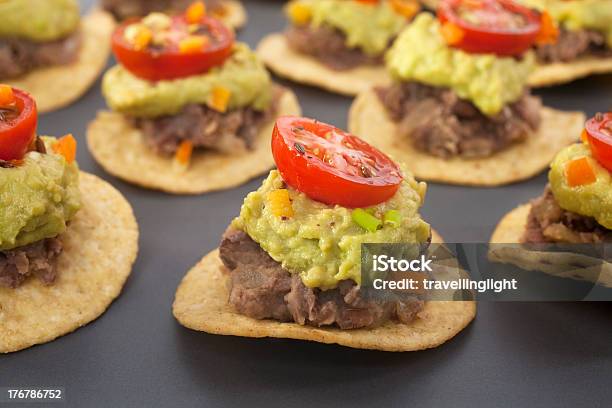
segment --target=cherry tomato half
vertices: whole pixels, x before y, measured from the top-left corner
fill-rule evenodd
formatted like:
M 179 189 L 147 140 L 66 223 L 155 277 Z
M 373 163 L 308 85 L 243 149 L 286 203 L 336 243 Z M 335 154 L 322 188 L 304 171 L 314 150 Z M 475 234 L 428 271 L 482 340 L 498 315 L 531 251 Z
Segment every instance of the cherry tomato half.
M 0 107 L 0 160 L 19 160 L 23 158 L 34 140 L 37 123 L 37 108 L 34 99 L 27 93 L 17 89 L 13 88 L 13 92 L 15 99 L 14 105 L 6 107 Z
M 152 45 L 141 49 L 136 47 L 126 39 L 125 32 L 127 27 L 142 20 L 136 19 L 128 20 L 115 31 L 112 37 L 112 47 L 114 55 L 123 66 L 134 75 L 147 80 L 155 81 L 180 78 L 202 73 L 216 66 L 220 65 L 231 55 L 234 38 L 234 33 L 221 22 L 213 18 L 204 16 L 198 24 L 196 32 L 206 36 L 209 40 L 199 50 L 181 51 L 179 40 L 189 33 L 193 24 L 188 23 L 184 15 L 172 17 L 171 33 L 167 36 L 171 42 L 162 48 Z
M 279 171 L 287 184 L 317 201 L 330 205 L 339 205 L 350 208 L 368 207 L 386 201 L 396 193 L 403 178 L 400 168 L 386 155 L 357 137 L 332 126 L 312 119 L 288 116 L 277 119 L 272 136 L 272 152 Z
M 604 167 L 610 171 L 612 171 L 612 111 L 604 114 L 598 114 L 586 122 L 585 128 L 590 148 L 594 158 Z
M 443 0 L 437 11 L 438 18 L 443 26 L 443 31 L 450 25 L 453 30 L 446 30 L 452 34 L 452 39 L 449 44 L 470 53 L 492 53 L 501 56 L 517 56 L 522 54 L 535 44 L 537 38 L 541 28 L 541 16 L 539 12 L 518 4 L 511 0 Z

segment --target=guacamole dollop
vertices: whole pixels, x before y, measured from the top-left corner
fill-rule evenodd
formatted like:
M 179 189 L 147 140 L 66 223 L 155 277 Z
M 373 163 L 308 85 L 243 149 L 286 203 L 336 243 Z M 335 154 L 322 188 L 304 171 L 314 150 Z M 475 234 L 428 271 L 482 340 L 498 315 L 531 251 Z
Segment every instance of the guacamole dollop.
M 78 0 L 0 0 L 0 14 L 1 18 L 0 29 L 0 37 L 12 37 L 23 38 L 39 42 L 46 42 L 56 40 L 67 36 L 78 28 L 80 18 Z
M 593 157 L 587 144 L 574 144 L 559 152 L 551 164 L 551 169 L 549 173 L 549 180 L 552 191 L 558 203 L 563 209 L 577 213 L 581 215 L 593 217 L 602 225 L 608 229 L 612 229 L 612 178 L 609 171 L 598 163 Z M 566 175 L 566 167 L 568 162 L 582 157 L 587 158 L 596 175 L 596 179 L 594 183 L 573 187 L 568 186 Z
M 347 47 L 360 49 L 365 53 L 371 56 L 381 55 L 387 48 L 389 44 L 407 22 L 406 18 L 395 12 L 386 0 L 377 5 L 361 3 L 357 1 L 337 0 L 294 0 L 293 4 L 298 3 L 308 9 L 311 15 L 310 24 L 314 27 L 325 25 L 338 29 L 345 34 Z
M 600 32 L 606 36 L 608 45 L 612 47 L 612 2 L 609 0 L 520 0 L 527 5 L 542 10 L 547 10 L 555 21 L 561 24 L 566 28 L 570 30 L 575 30 L 588 29 Z
M 522 96 L 529 74 L 534 67 L 535 58 L 532 52 L 528 52 L 521 60 L 500 57 L 490 54 L 471 54 L 447 46 L 440 32 L 440 24 L 432 14 L 420 13 L 412 24 L 404 29 L 386 56 L 387 67 L 395 79 L 401 81 L 416 81 L 433 86 L 449 87 L 455 91 L 459 97 L 469 100 L 483 113 L 491 116 L 497 114 L 509 103 L 515 102 Z
M 0 168 L 0 227 L 0 250 L 8 250 L 33 243 L 43 239 L 57 236 L 65 231 L 67 222 L 76 214 L 80 207 L 80 194 L 78 180 L 78 168 L 76 164 L 68 164 L 63 156 L 55 154 L 41 154 L 37 152 L 31 152 L 26 155 L 22 164 L 13 168 Z M 44 138 L 50 152 L 53 138 Z
M 240 214 L 233 222 L 232 226 L 245 232 L 255 241 L 274 259 L 282 264 L 284 268 L 293 273 L 298 273 L 306 286 L 326 289 L 335 288 L 340 281 L 349 279 L 361 284 L 360 267 L 361 243 L 424 243 L 430 235 L 430 226 L 419 217 L 418 210 L 423 203 L 426 187 L 424 183 L 417 183 L 412 176 L 407 174 L 397 193 L 390 200 L 368 209 L 379 215 L 388 210 L 397 210 L 401 215 L 401 224 L 397 226 L 386 225 L 374 232 L 368 232 L 354 222 L 351 215 L 353 210 L 338 206 L 330 206 L 313 200 L 302 193 L 287 187 L 277 170 L 273 170 L 258 190 L 249 194 L 244 201 Z M 288 188 L 294 214 L 291 218 L 283 219 L 273 214 L 268 203 L 268 196 L 271 191 Z
M 130 116 L 150 118 L 176 114 L 189 104 L 209 104 L 214 88 L 221 87 L 230 91 L 229 109 L 251 107 L 257 110 L 265 110 L 271 101 L 272 85 L 270 75 L 256 55 L 246 44 L 237 43 L 231 56 L 221 65 L 203 74 L 172 80 L 152 82 L 138 78 L 119 65 L 110 69 L 103 78 L 102 90 L 108 105 L 114 110 Z

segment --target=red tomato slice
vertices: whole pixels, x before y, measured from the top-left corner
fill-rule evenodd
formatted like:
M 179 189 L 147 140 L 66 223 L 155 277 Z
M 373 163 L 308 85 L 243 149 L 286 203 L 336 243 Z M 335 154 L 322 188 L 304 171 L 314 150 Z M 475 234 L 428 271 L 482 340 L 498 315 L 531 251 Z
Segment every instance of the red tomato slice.
M 612 171 L 612 111 L 605 114 L 598 114 L 586 122 L 585 128 L 590 148 L 594 158 L 604 167 L 610 171 Z
M 181 52 L 179 44 L 180 39 L 184 39 L 190 32 L 188 28 L 194 24 L 189 24 L 184 15 L 172 17 L 171 35 L 168 36 L 170 42 L 166 47 L 160 48 L 152 45 L 142 49 L 138 49 L 126 40 L 125 31 L 128 26 L 141 20 L 133 19 L 125 22 L 115 31 L 112 37 L 112 47 L 114 55 L 121 64 L 134 75 L 147 80 L 156 81 L 167 79 L 175 79 L 203 73 L 216 66 L 220 65 L 231 55 L 234 38 L 233 32 L 218 20 L 206 16 L 201 19 L 197 33 L 201 33 L 210 39 L 198 50 L 191 50 L 187 52 Z
M 37 110 L 35 101 L 29 94 L 20 90 L 13 88 L 13 93 L 15 97 L 15 104 L 9 107 L 0 107 L 0 160 L 10 161 L 10 160 L 21 160 L 27 152 L 35 137 L 35 133 L 37 124 Z
M 522 54 L 535 44 L 541 29 L 541 16 L 539 12 L 518 4 L 511 0 L 443 0 L 437 11 L 438 18 L 443 26 L 451 24 L 455 30 L 446 30 L 455 34 L 450 44 L 455 47 L 470 53 L 491 53 L 501 56 L 518 56 Z
M 339 205 L 350 208 L 368 207 L 386 201 L 396 193 L 403 178 L 399 166 L 383 153 L 357 137 L 332 126 L 312 119 L 288 116 L 277 119 L 272 136 L 272 152 L 279 171 L 288 185 L 315 200 L 330 205 Z

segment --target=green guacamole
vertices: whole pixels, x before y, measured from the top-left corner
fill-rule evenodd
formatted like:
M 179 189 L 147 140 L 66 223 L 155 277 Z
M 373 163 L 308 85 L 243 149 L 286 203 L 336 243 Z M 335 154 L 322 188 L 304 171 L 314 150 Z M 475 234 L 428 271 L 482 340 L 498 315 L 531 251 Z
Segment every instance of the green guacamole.
M 228 109 L 250 106 L 257 110 L 265 110 L 271 101 L 271 77 L 254 52 L 250 50 L 246 44 L 237 43 L 232 55 L 222 66 L 216 67 L 203 74 L 172 80 L 152 82 L 138 78 L 119 65 L 110 69 L 103 78 L 102 89 L 108 105 L 114 110 L 131 116 L 152 118 L 160 116 L 178 114 L 187 104 L 209 104 L 214 88 L 223 87 L 231 92 Z
M 40 154 L 36 152 L 30 152 L 25 157 L 24 163 L 14 168 L 0 168 L 0 227 L 0 250 L 7 250 L 33 243 L 43 239 L 57 236 L 65 231 L 67 222 L 76 214 L 80 207 L 80 195 L 78 181 L 78 168 L 76 164 L 68 164 L 62 156 L 54 154 Z M 49 153 L 51 150 L 50 143 L 55 139 L 45 138 Z
M 295 0 L 309 8 L 312 15 L 310 24 L 315 27 L 326 25 L 338 29 L 346 35 L 346 45 L 350 48 L 359 48 L 367 54 L 373 56 L 381 55 L 387 48 L 390 42 L 400 31 L 406 23 L 406 18 L 394 11 L 386 0 L 377 5 L 365 4 L 357 1 L 337 0 Z
M 582 215 L 594 217 L 599 223 L 608 229 L 612 229 L 612 178 L 609 171 L 603 167 L 593 158 L 589 147 L 584 144 L 574 144 L 559 152 L 551 164 L 551 169 L 549 173 L 549 180 L 552 191 L 557 201 L 562 208 Z M 583 157 L 587 157 L 596 175 L 597 179 L 594 183 L 575 187 L 571 187 L 567 184 L 566 173 L 566 166 L 569 161 Z
M 56 40 L 67 36 L 78 28 L 80 18 L 78 0 L 0 0 L 0 37 L 12 37 L 23 38 L 38 42 L 46 42 Z
M 606 36 L 608 45 L 612 48 L 612 2 L 609 0 L 520 0 L 525 4 L 541 10 L 547 9 L 552 17 L 566 28 L 572 30 L 588 29 L 601 32 Z
M 515 102 L 523 94 L 527 79 L 534 66 L 535 59 L 532 52 L 528 52 L 520 61 L 513 58 L 503 58 L 490 54 L 471 54 L 448 47 L 440 33 L 440 24 L 432 14 L 421 13 L 400 35 L 386 56 L 387 66 L 394 78 L 400 81 L 416 81 L 430 85 L 451 88 L 462 98 L 472 101 L 484 114 L 492 116 L 498 113 L 509 103 Z
M 240 214 L 232 223 L 233 227 L 243 230 L 273 258 L 291 272 L 300 274 L 302 280 L 306 286 L 326 289 L 335 288 L 340 281 L 350 279 L 360 284 L 360 249 L 362 243 L 419 243 L 427 240 L 430 233 L 430 226 L 419 217 L 418 210 L 423 203 L 426 187 L 424 183 L 417 183 L 412 176 L 407 176 L 395 196 L 386 202 L 371 208 L 374 214 L 379 216 L 388 210 L 397 210 L 401 215 L 401 225 L 397 226 L 385 225 L 375 232 L 368 232 L 354 222 L 351 216 L 352 210 L 338 206 L 330 206 L 314 201 L 303 194 L 289 188 L 294 215 L 284 220 L 271 212 L 267 197 L 271 191 L 284 188 L 284 183 L 278 171 L 273 170 L 258 190 L 249 194 L 244 201 Z

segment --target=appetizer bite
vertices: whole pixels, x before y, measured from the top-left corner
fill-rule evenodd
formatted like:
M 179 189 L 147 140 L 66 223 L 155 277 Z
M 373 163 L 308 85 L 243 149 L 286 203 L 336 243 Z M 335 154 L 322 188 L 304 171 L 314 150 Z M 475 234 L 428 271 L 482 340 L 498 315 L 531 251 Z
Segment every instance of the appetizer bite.
M 501 220 L 492 237 L 492 243 L 551 244 L 599 244 L 612 242 L 612 212 L 610 194 L 612 163 L 612 112 L 599 114 L 587 121 L 581 137 L 582 143 L 573 144 L 560 151 L 551 163 L 548 177 L 549 181 L 541 196 L 526 205 L 522 205 L 512 211 Z M 517 254 L 526 259 L 527 266 L 550 267 L 554 268 L 554 263 L 549 258 L 546 264 L 537 261 L 543 257 L 550 258 L 542 254 Z M 601 284 L 612 287 L 612 269 L 604 268 L 599 278 Z M 571 277 L 581 278 L 581 275 Z
M 137 254 L 138 228 L 131 207 L 119 192 L 97 177 L 79 171 L 76 161 L 76 142 L 71 134 L 58 139 L 36 135 L 37 115 L 36 103 L 28 93 L 5 85 L 0 86 L 0 220 L 0 353 L 12 352 L 52 340 L 97 319 L 119 294 L 130 272 Z
M 275 33 L 264 38 L 258 47 L 257 52 L 269 68 L 279 75 L 298 82 L 316 86 L 341 94 L 354 95 L 375 85 L 389 83 L 389 78 L 384 68 L 383 56 L 399 32 L 419 10 L 416 0 L 293 0 L 285 7 L 291 24 L 285 33 Z
M 81 19 L 77 0 L 0 0 L 0 13 L 2 20 L 0 27 L 0 81 L 25 90 L 33 95 L 37 101 L 39 113 L 61 108 L 79 99 L 93 84 L 103 70 L 110 53 L 110 44 L 108 40 L 114 27 L 113 19 L 109 14 L 101 11 L 94 11 Z
M 381 298 L 366 295 L 361 285 L 361 243 L 410 243 L 426 248 L 431 240 L 432 230 L 417 212 L 424 201 L 426 185 L 417 181 L 383 153 L 354 136 L 332 126 L 308 118 L 282 117 L 277 120 L 272 139 L 272 150 L 278 169 L 270 172 L 260 188 L 246 197 L 240 213 L 225 232 L 219 249 L 208 254 L 186 275 L 178 289 L 173 307 L 174 316 L 186 327 L 215 334 L 255 337 L 291 338 L 338 344 L 357 348 L 399 351 L 419 350 L 440 345 L 461 331 L 475 316 L 475 303 L 470 301 L 431 302 L 422 300 L 412 292 L 402 293 L 399 297 Z
M 523 3 L 548 13 L 558 26 L 558 39 L 555 43 L 536 46 L 536 53 L 538 64 L 537 69 L 531 74 L 529 82 L 532 86 L 548 86 L 567 82 L 593 74 L 612 72 L 612 2 L 608 0 L 519 0 Z
M 193 3 L 193 0 L 102 0 L 102 7 L 114 15 L 114 17 L 120 21 L 136 17 L 143 17 L 154 12 L 181 13 Z M 198 1 L 194 7 L 199 9 L 203 8 L 207 10 L 210 15 L 221 20 L 230 27 L 237 28 L 241 27 L 246 23 L 247 17 L 246 12 L 241 2 L 237 0 L 208 0 L 204 1 Z
M 385 60 L 394 80 L 393 84 L 361 93 L 350 110 L 350 130 L 410 166 L 417 178 L 454 184 L 492 186 L 514 182 L 534 176 L 545 168 L 556 152 L 573 141 L 585 118 L 578 112 L 561 112 L 542 107 L 540 99 L 531 95 L 526 82 L 535 62 L 534 52 L 528 49 L 537 41 L 546 41 L 541 15 L 535 11 L 506 0 L 481 2 L 450 0 L 441 3 L 437 17 L 422 12 L 399 36 Z
M 111 174 L 141 186 L 179 194 L 194 194 L 238 185 L 268 170 L 274 164 L 268 147 L 275 116 L 286 114 L 300 114 L 300 108 L 294 95 L 288 90 L 273 84 L 264 66 L 246 44 L 235 42 L 233 32 L 218 20 L 206 15 L 204 8 L 195 13 L 191 7 L 185 14 L 172 16 L 154 12 L 142 19 L 130 20 L 116 30 L 112 39 L 113 50 L 119 63 L 105 74 L 101 89 L 112 112 L 101 111 L 89 127 L 87 136 L 89 148 L 95 159 Z
M 549 26 L 549 33 L 558 38 L 553 42 L 546 44 L 536 44 L 535 49 L 537 60 L 537 68 L 531 73 L 528 83 L 534 87 L 556 85 L 591 75 L 612 72 L 612 5 L 610 0 L 517 0 L 518 2 L 546 13 L 546 18 L 555 24 Z M 420 0 L 427 8 L 435 10 L 441 2 L 440 0 Z M 482 4 L 488 0 L 476 0 Z

